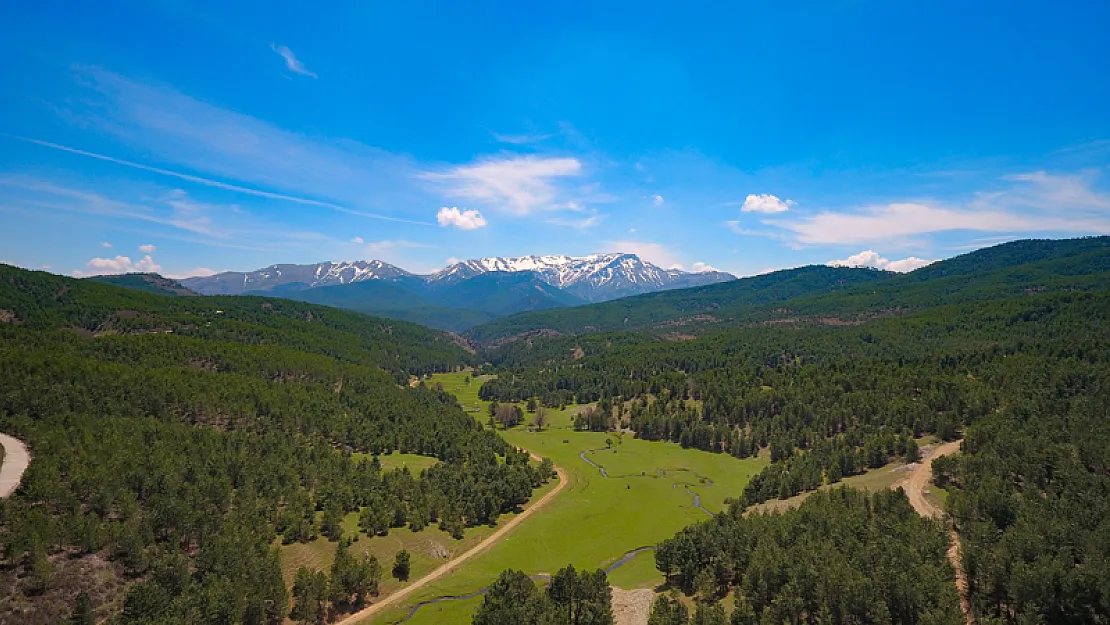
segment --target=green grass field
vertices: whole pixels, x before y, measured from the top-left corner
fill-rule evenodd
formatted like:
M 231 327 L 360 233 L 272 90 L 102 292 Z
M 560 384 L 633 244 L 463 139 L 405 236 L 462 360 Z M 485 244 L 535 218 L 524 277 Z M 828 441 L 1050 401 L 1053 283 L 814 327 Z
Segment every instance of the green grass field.
M 530 432 L 524 426 L 501 432 L 508 442 L 550 459 L 568 472 L 569 486 L 541 511 L 494 546 L 376 618 L 373 623 L 396 623 L 415 603 L 438 596 L 466 594 L 489 584 L 502 571 L 511 567 L 532 574 L 553 572 L 569 563 L 579 568 L 604 567 L 635 548 L 655 544 L 688 525 L 708 518 L 706 512 L 694 507 L 694 497 L 686 489 L 700 495 L 702 506 L 717 513 L 725 508 L 724 498 L 739 496 L 750 477 L 767 464 L 767 459 L 737 459 L 730 456 L 685 449 L 673 443 L 648 442 L 625 435 L 622 444 L 606 451 L 605 439 L 610 438 L 616 444 L 617 436 L 605 433 L 574 432 L 559 428 L 553 417 L 553 427 L 542 432 Z M 466 624 L 480 600 L 444 603 L 418 612 L 411 624 Z M 662 580 L 655 572 L 651 553 L 641 555 L 613 574 L 623 588 L 653 588 Z M 476 392 L 462 383 L 465 373 L 435 376 L 428 383 L 442 382 L 446 391 L 462 394 L 463 401 L 478 402 Z M 592 449 L 587 458 L 607 469 L 608 479 L 578 455 Z M 559 416 L 569 425 L 569 409 Z
M 442 384 L 444 390 L 455 395 L 463 409 L 471 414 L 482 423 L 486 423 L 489 415 L 488 411 L 490 402 L 478 399 L 478 394 L 481 384 L 490 376 L 478 376 L 471 378 L 471 383 L 466 385 L 466 379 L 471 376 L 471 371 L 459 371 L 461 372 L 437 374 L 423 381 L 429 385 Z M 547 413 L 549 424 L 546 429 L 564 429 L 571 428 L 574 416 L 580 411 L 585 409 L 588 405 L 570 406 L 562 410 L 548 408 Z M 525 412 L 524 419 L 525 425 L 531 424 L 534 414 Z M 526 407 L 523 403 L 519 403 L 522 409 Z
M 432 466 L 439 462 L 437 458 L 412 454 L 394 452 L 387 455 L 380 455 L 379 460 L 383 471 L 387 471 L 400 468 L 407 467 L 413 475 L 418 475 L 424 469 Z M 370 459 L 371 455 L 367 453 L 356 452 L 352 454 L 352 458 L 356 461 L 363 459 Z

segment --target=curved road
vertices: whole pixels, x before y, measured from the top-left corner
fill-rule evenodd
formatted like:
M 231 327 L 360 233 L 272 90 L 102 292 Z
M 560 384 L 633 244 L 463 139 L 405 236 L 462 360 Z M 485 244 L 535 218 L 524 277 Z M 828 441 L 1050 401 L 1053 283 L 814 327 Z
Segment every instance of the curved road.
M 357 612 L 351 614 L 339 621 L 338 625 L 349 625 L 366 620 L 401 600 L 428 584 L 437 580 L 482 551 L 490 547 L 554 498 L 568 483 L 568 476 L 562 468 L 555 467 L 559 480 L 555 488 L 479 543 L 459 556 L 445 563 L 412 584 Z M 539 461 L 541 457 L 531 454 L 532 458 Z
M 0 434 L 0 442 L 3 446 L 4 450 L 3 464 L 0 468 L 0 498 L 5 498 L 11 495 L 19 486 L 22 476 L 29 465 L 31 459 L 29 450 L 23 442 L 11 436 L 4 434 Z
M 958 452 L 963 441 L 959 440 L 936 446 L 928 457 L 922 460 L 907 479 L 896 483 L 894 487 L 902 486 L 912 506 L 921 516 L 932 518 L 941 518 L 945 512 L 924 497 L 924 489 L 931 483 L 932 473 L 932 461 L 936 458 Z M 956 583 L 961 609 L 964 614 L 967 625 L 973 625 L 974 621 L 967 596 L 968 585 L 966 576 L 962 568 L 959 555 L 959 539 L 955 529 L 950 529 L 950 545 L 947 554 L 956 575 Z

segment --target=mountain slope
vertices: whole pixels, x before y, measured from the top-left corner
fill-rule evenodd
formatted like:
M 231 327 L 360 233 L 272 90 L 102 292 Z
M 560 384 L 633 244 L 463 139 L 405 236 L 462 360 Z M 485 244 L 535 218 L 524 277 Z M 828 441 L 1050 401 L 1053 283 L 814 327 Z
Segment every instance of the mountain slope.
M 480 274 L 468 279 L 448 284 L 432 283 L 429 298 L 438 303 L 458 308 L 479 310 L 500 316 L 526 311 L 581 305 L 585 301 L 567 292 L 550 285 L 540 279 L 536 273 L 528 271 L 516 272 L 495 271 Z
M 167 278 L 155 273 L 127 273 L 129 274 L 95 276 L 87 278 L 89 280 L 135 290 L 167 296 L 194 296 L 200 294 L 182 285 L 179 281 Z
M 550 330 L 566 334 L 575 334 L 640 329 L 667 322 L 677 322 L 684 318 L 698 317 L 703 323 L 727 319 L 743 308 L 782 301 L 810 293 L 844 289 L 860 283 L 871 283 L 888 279 L 893 274 L 867 269 L 818 266 L 808 266 L 727 282 L 692 288 L 659 292 L 569 309 L 525 313 L 494 321 L 471 329 L 466 335 L 479 343 L 491 343 L 518 334 L 544 330 Z
M 394 281 L 415 275 L 382 261 L 372 261 L 324 262 L 308 265 L 280 264 L 250 272 L 227 272 L 205 277 L 188 278 L 180 281 L 187 287 L 205 295 L 234 295 L 271 290 L 279 286 L 298 283 L 313 287 L 346 284 L 368 280 L 379 280 Z
M 696 332 L 699 326 L 719 327 L 720 322 L 782 321 L 823 316 L 851 319 L 974 301 L 992 300 L 1045 291 L 1096 289 L 1110 282 L 1110 236 L 1067 240 L 1011 242 L 945 260 L 903 275 L 873 270 L 816 266 L 787 270 L 712 286 L 658 293 L 571 309 L 517 315 L 472 328 L 467 335 L 478 343 L 491 344 L 515 335 L 547 330 L 567 334 L 678 328 L 684 333 Z
M 371 280 L 351 284 L 310 288 L 293 289 L 294 284 L 282 285 L 272 290 L 273 296 L 307 302 L 417 323 L 432 328 L 454 332 L 461 332 L 471 327 L 494 319 L 498 316 L 490 312 L 452 307 L 436 303 L 395 282 Z
M 66 329 L 83 336 L 170 334 L 208 340 L 216 338 L 256 345 L 277 345 L 360 364 L 373 363 L 390 372 L 401 382 L 407 382 L 409 375 L 443 370 L 472 363 L 474 358 L 459 345 L 455 337 L 419 325 L 282 299 L 245 296 L 167 297 L 104 284 L 0 265 L 0 318 L 14 326 L 38 329 Z

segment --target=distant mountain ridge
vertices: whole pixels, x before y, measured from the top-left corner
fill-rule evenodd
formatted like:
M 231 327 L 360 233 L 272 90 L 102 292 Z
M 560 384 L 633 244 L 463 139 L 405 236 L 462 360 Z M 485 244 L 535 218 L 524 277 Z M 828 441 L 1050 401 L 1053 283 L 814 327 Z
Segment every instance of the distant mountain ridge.
M 587 302 L 605 301 L 630 295 L 723 282 L 735 279 L 731 274 L 715 271 L 690 273 L 675 269 L 663 269 L 632 254 L 609 253 L 577 257 L 561 255 L 511 257 L 491 257 L 461 261 L 429 275 L 420 275 L 379 260 L 329 261 L 309 265 L 279 264 L 250 272 L 224 272 L 212 276 L 189 278 L 181 281 L 186 287 L 203 294 L 243 294 L 269 291 L 280 286 L 297 285 L 302 289 L 350 284 L 373 279 L 411 285 L 421 282 L 430 287 L 455 284 L 491 272 L 515 273 L 529 272 L 548 285 L 566 291 Z
M 733 280 L 734 276 L 725 272 L 713 271 L 691 273 L 675 269 L 663 269 L 632 254 L 610 253 L 576 257 L 561 255 L 483 258 L 456 263 L 428 277 L 430 283 L 441 283 L 469 279 L 486 272 L 534 272 L 541 280 L 554 287 L 565 290 L 589 302 L 606 301 L 626 296 L 679 288 L 684 288 Z
M 632 254 L 613 253 L 576 257 L 562 255 L 482 258 L 458 262 L 430 275 L 420 275 L 382 261 L 328 261 L 309 265 L 279 264 L 250 272 L 225 272 L 211 276 L 182 279 L 184 287 L 205 295 L 258 295 L 287 298 L 405 320 L 455 332 L 511 314 L 583 305 L 627 296 L 734 280 L 732 275 L 722 272 L 689 273 L 675 269 L 663 269 Z

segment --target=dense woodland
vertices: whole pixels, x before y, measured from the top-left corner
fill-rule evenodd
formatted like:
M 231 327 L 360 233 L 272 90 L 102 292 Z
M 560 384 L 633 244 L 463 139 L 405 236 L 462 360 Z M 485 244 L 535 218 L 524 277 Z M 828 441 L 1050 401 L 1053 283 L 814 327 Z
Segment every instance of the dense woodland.
M 275 542 L 307 541 L 320 536 L 341 541 L 338 518 L 359 510 L 361 531 L 373 536 L 406 525 L 417 531 L 432 523 L 460 537 L 467 526 L 496 523 L 498 516 L 521 505 L 550 474 L 462 412 L 451 395 L 423 388 L 404 388 L 397 378 L 465 362 L 470 356 L 448 339 L 417 327 L 308 306 L 253 298 L 162 298 L 95 284 L 3 268 L 0 303 L 11 321 L 0 325 L 0 429 L 26 440 L 35 457 L 16 495 L 0 504 L 0 622 L 57 623 L 69 616 L 79 595 L 87 612 L 116 623 L 279 623 L 295 606 L 281 577 Z M 373 594 L 366 578 L 343 572 L 330 587 L 329 610 L 355 608 Z M 382 471 L 375 457 L 355 461 L 351 453 L 381 454 L 396 450 L 433 456 L 442 461 L 416 476 L 406 470 Z
M 506 400 L 534 397 L 547 405 L 597 401 L 602 415 L 583 428 L 630 426 L 639 437 L 744 457 L 767 449 L 773 462 L 748 484 L 735 509 L 773 498 L 784 498 L 896 460 L 915 461 L 921 452 L 913 438 L 927 433 L 945 441 L 964 436 L 964 454 L 936 463 L 937 482 L 949 491 L 948 510 L 962 540 L 972 608 L 981 623 L 1110 623 L 1110 470 L 1110 299 L 1106 237 L 1059 242 L 1017 242 L 939 263 L 884 284 L 752 308 L 746 322 L 709 324 L 694 334 L 675 337 L 671 329 L 575 336 L 537 334 L 495 345 L 490 353 L 499 377 L 482 386 L 484 398 Z M 684 541 L 682 533 L 660 551 L 660 568 L 683 590 L 708 600 L 730 588 L 744 593 L 747 583 L 727 550 L 750 557 L 754 547 L 712 546 L 688 560 L 665 555 Z M 758 599 L 748 595 L 741 622 L 887 622 L 862 605 L 830 615 L 832 598 L 809 603 L 772 602 L 764 579 Z M 762 533 L 777 537 L 791 520 L 736 520 L 724 516 L 687 531 L 697 544 L 753 540 Z M 709 606 L 693 616 L 664 598 L 654 622 L 715 622 L 717 610 Z M 894 622 L 949 622 L 947 608 Z M 823 496 L 811 522 L 838 515 Z M 864 574 L 890 567 L 860 561 L 843 565 Z M 704 569 L 717 577 L 713 593 L 694 579 Z M 846 514 L 840 521 L 861 532 L 867 524 Z M 905 577 L 902 585 L 922 591 L 928 587 Z M 774 583 L 801 584 L 784 573 Z M 877 315 L 877 303 L 897 307 Z M 884 516 L 902 505 L 886 502 Z
M 742 505 L 733 505 L 728 512 L 688 528 L 658 546 L 655 563 L 673 585 L 701 602 L 693 623 L 723 623 L 724 610 L 711 606 L 732 590 L 734 605 L 730 621 L 733 625 L 754 625 L 788 623 L 851 623 L 950 624 L 962 622 L 952 569 L 945 556 L 949 541 L 942 523 L 919 517 L 899 490 L 868 495 L 851 489 L 843 488 L 813 494 L 798 508 L 779 514 L 744 515 Z M 665 597 L 654 605 L 652 622 L 661 625 L 687 625 L 687 613 Z
M 604 570 L 576 571 L 572 565 L 553 574 L 545 589 L 539 588 L 527 574 L 513 570 L 504 571 L 489 588 L 472 620 L 472 625 L 516 625 L 520 624 L 541 625 L 612 625 L 614 621 L 611 605 L 611 590 Z

